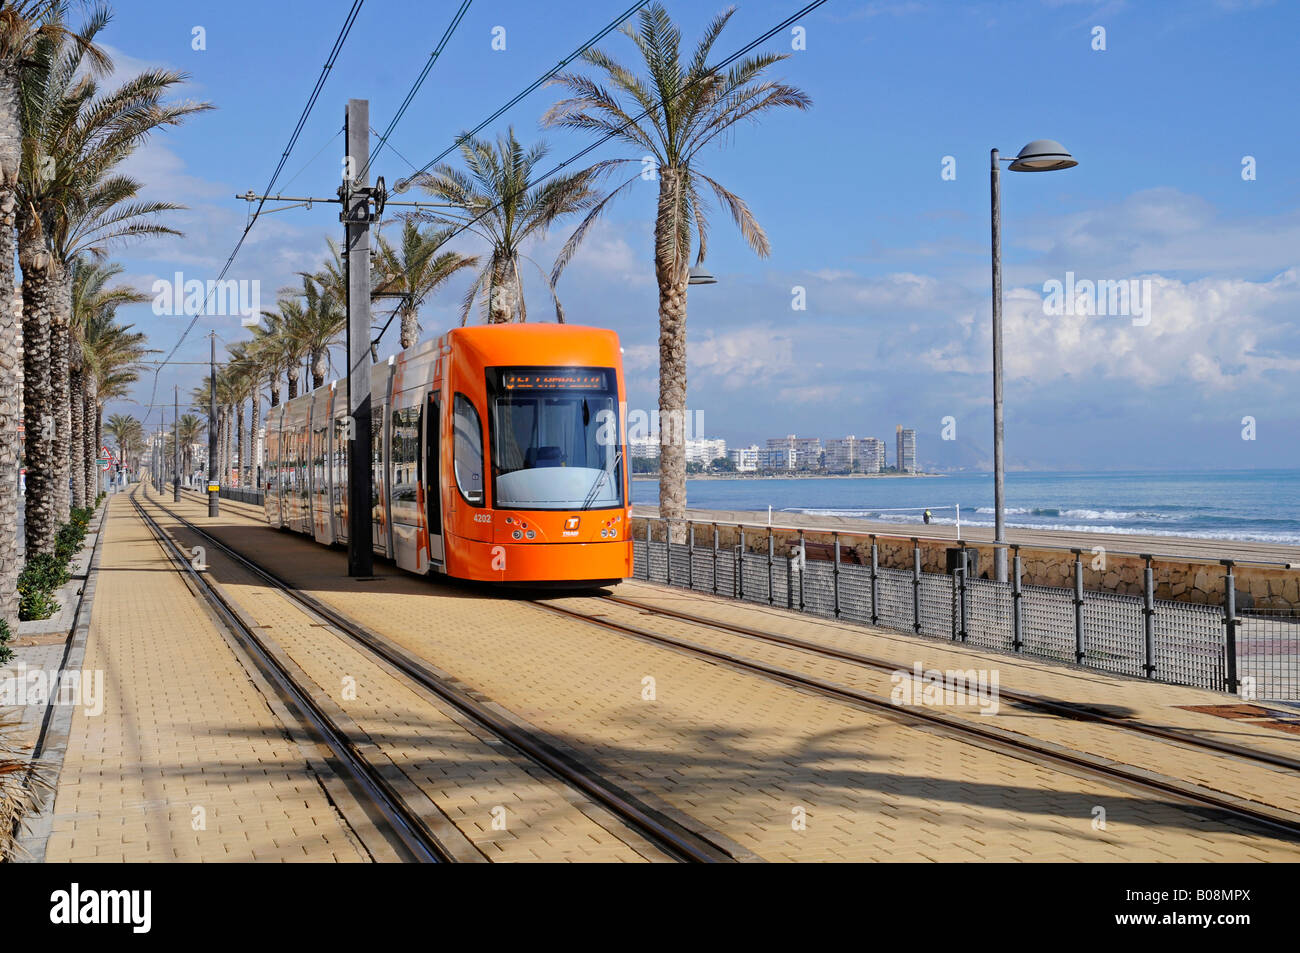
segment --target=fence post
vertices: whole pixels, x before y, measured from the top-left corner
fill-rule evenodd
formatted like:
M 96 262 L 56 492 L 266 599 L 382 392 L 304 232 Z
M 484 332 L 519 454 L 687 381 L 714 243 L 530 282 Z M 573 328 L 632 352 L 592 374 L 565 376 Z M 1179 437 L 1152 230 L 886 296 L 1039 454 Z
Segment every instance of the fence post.
M 833 533 L 833 545 L 834 549 L 833 568 L 833 614 L 836 619 L 840 618 L 840 546 L 838 533 Z
M 805 612 L 805 589 L 804 584 L 806 573 L 806 553 L 804 535 L 804 529 L 798 530 L 799 562 L 799 612 Z
M 1144 650 L 1145 658 L 1143 668 L 1146 677 L 1154 679 L 1156 668 L 1154 653 L 1154 575 L 1151 555 L 1142 554 L 1141 558 L 1145 559 L 1144 578 L 1144 606 L 1143 610 L 1144 620 Z
M 1081 557 L 1082 549 L 1075 548 L 1070 551 L 1075 554 L 1074 579 L 1075 596 L 1074 600 L 1075 612 L 1075 650 L 1076 662 L 1081 664 L 1085 656 L 1084 639 L 1084 611 L 1083 566 Z
M 648 515 L 645 519 L 645 527 L 646 531 L 645 536 L 646 572 L 646 580 L 651 582 L 652 576 L 651 572 L 652 558 L 652 520 Z
M 918 538 L 912 538 L 914 550 L 913 555 L 913 577 L 912 581 L 913 591 L 913 627 L 916 634 L 921 634 L 920 595 L 922 557 Z
M 960 557 L 957 569 L 958 609 L 958 634 L 962 642 L 967 641 L 967 617 L 966 584 L 967 555 L 964 541 L 959 539 L 957 543 L 959 548 Z
M 774 535 L 773 530 L 769 527 L 768 538 L 767 567 L 767 576 L 768 598 L 769 605 L 774 605 Z
M 871 606 L 871 621 L 873 625 L 878 623 L 878 554 L 877 537 L 872 534 L 870 553 L 870 584 Z
M 718 563 L 719 541 L 719 531 L 716 523 L 713 523 L 712 542 L 712 590 L 714 595 L 718 595 Z
M 793 599 L 794 592 L 793 587 L 793 556 L 788 554 L 785 556 L 786 564 L 786 568 L 787 609 L 793 609 L 794 604 Z
M 1237 652 L 1237 633 L 1240 621 L 1236 616 L 1234 560 L 1220 560 L 1226 571 L 1224 580 L 1225 596 L 1224 610 L 1226 667 L 1227 679 L 1227 691 L 1235 696 L 1238 692 Z
M 739 536 L 739 544 L 737 550 L 736 584 L 735 591 L 737 598 L 744 599 L 744 559 L 745 539 L 744 530 L 743 526 L 738 528 Z
M 1012 600 L 1013 632 L 1013 651 L 1020 652 L 1023 646 L 1022 587 L 1022 566 L 1019 545 L 1012 546 L 1013 552 Z
M 693 521 L 688 520 L 688 541 L 687 545 L 688 557 L 688 588 L 694 591 L 694 525 Z
M 671 519 L 664 519 L 665 531 L 666 577 L 666 584 L 672 586 L 671 559 Z

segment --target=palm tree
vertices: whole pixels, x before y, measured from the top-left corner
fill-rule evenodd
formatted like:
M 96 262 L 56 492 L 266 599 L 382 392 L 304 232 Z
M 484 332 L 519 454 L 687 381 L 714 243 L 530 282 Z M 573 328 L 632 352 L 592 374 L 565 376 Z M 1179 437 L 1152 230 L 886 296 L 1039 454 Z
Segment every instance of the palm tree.
M 478 266 L 478 258 L 451 251 L 436 254 L 455 230 L 451 228 L 421 230 L 417 222 L 408 216 L 403 220 L 400 246 L 395 247 L 380 235 L 376 265 L 380 275 L 371 295 L 401 295 L 401 301 L 396 310 L 401 319 L 400 346 L 404 350 L 418 342 L 420 330 L 417 313 L 424 300 L 459 270 Z
M 310 356 L 313 390 L 323 385 L 327 374 L 329 351 L 346 326 L 346 306 L 338 300 L 328 284 L 328 271 L 320 277 L 303 277 L 303 299 L 301 309 L 290 325 L 290 333 L 296 345 L 295 354 Z
M 176 233 L 152 220 L 160 213 L 180 207 L 172 203 L 138 201 L 140 183 L 112 172 L 151 132 L 211 107 L 201 103 L 164 104 L 162 97 L 187 78 L 182 72 L 146 70 L 111 92 L 102 92 L 93 74 L 84 69 L 87 52 L 109 19 L 107 8 L 96 9 L 71 43 L 66 32 L 38 42 L 20 85 L 23 132 L 23 164 L 19 184 L 19 257 L 24 273 L 24 327 L 35 332 L 25 348 L 26 380 L 34 388 L 27 405 L 28 429 L 52 420 L 53 426 L 42 431 L 53 436 L 51 501 L 37 491 L 28 495 L 28 547 L 35 552 L 52 546 L 54 525 L 66 512 L 69 453 L 69 326 L 71 319 L 71 290 L 68 273 L 70 262 L 83 250 L 102 257 L 108 244 L 117 239 Z M 40 370 L 48 369 L 48 381 L 36 383 Z M 28 471 L 46 461 L 32 459 Z
M 19 476 L 19 424 L 22 372 L 21 301 L 15 310 L 11 305 L 15 298 L 14 242 L 18 208 L 17 193 L 22 158 L 22 118 L 19 97 L 20 82 L 34 48 L 41 42 L 67 33 L 60 17 L 65 5 L 61 0 L 6 0 L 0 7 L 0 486 L 18 486 Z M 19 570 L 17 543 L 17 494 L 0 492 L 0 617 L 16 628 L 18 617 L 17 577 Z M 48 453 L 44 430 L 37 434 L 28 433 L 27 452 Z M 108 59 L 94 47 L 86 50 L 92 65 L 107 69 Z
M 113 414 L 104 426 L 105 434 L 113 439 L 118 449 L 118 456 L 128 468 L 143 445 L 143 428 L 139 420 L 129 415 Z
M 70 268 L 71 306 L 72 365 L 75 383 L 71 390 L 74 416 L 73 466 L 74 500 L 79 505 L 90 505 L 97 494 L 99 476 L 94 463 L 98 453 L 101 410 L 100 382 L 108 375 L 116 374 L 118 388 L 123 387 L 123 373 L 136 374 L 138 360 L 144 355 L 144 335 L 116 323 L 115 310 L 122 305 L 147 301 L 148 295 L 123 285 L 108 287 L 110 281 L 122 273 L 122 265 L 97 262 L 89 256 L 78 256 Z
M 187 413 L 180 417 L 178 431 L 182 446 L 182 466 L 187 479 L 193 475 L 194 467 L 194 444 L 198 442 L 206 432 L 206 424 L 196 415 Z
M 708 208 L 704 195 L 706 188 L 729 213 L 748 244 L 761 258 L 770 255 L 769 240 L 744 201 L 696 166 L 700 151 L 740 122 L 783 107 L 808 109 L 812 101 L 802 90 L 762 75 L 786 55 L 764 52 L 737 60 L 725 74 L 709 66 L 710 50 L 735 10 L 731 8 L 711 20 L 688 63 L 681 60 L 681 34 L 661 4 L 655 3 L 639 12 L 639 25 L 625 24 L 622 31 L 635 43 L 646 72 L 641 77 L 599 49 L 587 50 L 582 57 L 611 88 L 586 75 L 559 73 L 554 81 L 568 88 L 573 96 L 555 104 L 542 119 L 545 124 L 610 136 L 635 150 L 636 158 L 604 160 L 585 171 L 601 176 L 626 163 L 636 164 L 639 172 L 613 190 L 580 224 L 561 252 L 556 264 L 567 262 L 588 228 L 611 199 L 636 183 L 644 156 L 654 157 L 659 184 L 655 223 L 655 273 L 659 289 L 660 395 L 660 515 L 676 521 L 674 537 L 684 539 L 686 459 L 683 436 L 687 375 L 686 308 L 692 232 L 699 238 L 698 265 L 707 252 Z
M 528 319 L 520 268 L 523 260 L 535 266 L 546 283 L 555 306 L 557 322 L 564 322 L 564 313 L 554 287 L 564 263 L 556 261 L 550 275 L 520 250 L 527 240 L 544 237 L 550 226 L 563 217 L 596 207 L 601 197 L 592 187 L 597 174 L 589 171 L 556 177 L 529 189 L 533 170 L 549 151 L 543 142 L 525 151 L 511 128 L 493 144 L 467 135 L 459 145 L 467 172 L 444 163 L 419 179 L 419 184 L 432 195 L 464 212 L 473 223 L 466 227 L 489 243 L 491 254 L 465 296 L 460 319 L 463 326 L 476 299 L 482 294 L 481 312 L 490 324 Z M 465 219 L 438 212 L 422 213 L 421 218 L 447 226 L 464 226 Z

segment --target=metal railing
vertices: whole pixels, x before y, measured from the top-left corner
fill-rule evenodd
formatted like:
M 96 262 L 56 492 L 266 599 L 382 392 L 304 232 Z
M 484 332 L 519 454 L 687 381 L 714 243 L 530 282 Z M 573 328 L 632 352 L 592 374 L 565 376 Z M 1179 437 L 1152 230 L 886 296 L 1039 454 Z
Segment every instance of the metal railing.
M 261 506 L 264 500 L 264 493 L 260 488 L 252 487 L 238 487 L 222 486 L 218 494 L 220 498 Z
M 662 518 L 636 517 L 645 521 L 645 533 L 633 539 L 635 578 L 791 609 L 815 615 L 1084 666 L 1115 673 L 1267 699 L 1300 700 L 1300 614 L 1293 610 L 1237 610 L 1233 560 L 1221 560 L 1225 597 L 1222 607 L 1156 598 L 1154 556 L 1143 554 L 1142 595 L 1084 589 L 1083 549 L 1025 544 L 1024 549 L 1056 549 L 1073 554 L 1072 587 L 1024 585 L 1020 545 L 1012 544 L 1008 583 L 976 578 L 967 570 L 971 556 L 957 555 L 952 573 L 923 572 L 922 542 L 942 543 L 964 555 L 973 550 L 967 541 L 752 524 L 685 521 L 685 543 L 670 542 L 669 525 Z M 908 570 L 881 566 L 880 541 L 911 542 L 912 558 Z M 841 558 L 842 536 L 870 542 L 869 560 L 849 562 Z M 831 537 L 831 559 L 808 559 L 805 532 Z M 775 530 L 799 536 L 791 553 L 777 553 L 775 534 Z M 738 543 L 730 547 L 719 546 L 719 527 L 736 531 Z M 1171 556 L 1181 563 L 1209 561 Z

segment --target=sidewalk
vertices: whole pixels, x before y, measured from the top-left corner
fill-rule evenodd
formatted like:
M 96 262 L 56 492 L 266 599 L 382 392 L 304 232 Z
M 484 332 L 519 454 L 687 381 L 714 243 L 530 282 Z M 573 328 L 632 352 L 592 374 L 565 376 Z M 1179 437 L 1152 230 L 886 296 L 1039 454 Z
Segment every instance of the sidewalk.
M 342 823 L 316 778 L 226 641 L 133 512 L 128 497 L 120 494 L 109 498 L 98 584 L 83 672 L 83 685 L 100 687 L 75 708 L 45 859 L 49 861 L 362 861 L 368 859 Z

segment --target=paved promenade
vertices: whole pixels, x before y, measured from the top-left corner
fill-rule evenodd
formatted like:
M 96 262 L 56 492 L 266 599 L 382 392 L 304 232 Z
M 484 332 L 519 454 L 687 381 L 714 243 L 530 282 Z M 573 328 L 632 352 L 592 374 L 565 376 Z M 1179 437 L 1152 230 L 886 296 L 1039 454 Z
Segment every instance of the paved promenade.
M 291 582 L 432 663 L 532 725 L 599 772 L 766 860 L 1300 860 L 1298 846 L 1153 795 L 993 751 L 620 635 L 549 615 L 526 601 L 471 587 L 448 587 L 377 565 L 375 582 L 347 580 L 344 555 L 264 526 L 256 507 L 223 502 L 223 514 L 209 528 L 235 547 L 256 553 Z M 690 601 L 690 611 L 787 630 L 895 658 L 906 669 L 916 660 L 946 667 L 1001 667 L 1004 687 L 1111 706 L 1184 729 L 1295 754 L 1295 737 L 1263 726 L 1242 724 L 1175 706 L 1232 702 L 1221 694 L 1140 682 L 1038 662 L 937 647 L 932 642 L 824 622 L 638 583 L 626 583 L 617 593 L 640 600 Z M 1003 727 L 1220 787 L 1228 773 L 1237 779 L 1232 793 L 1296 807 L 1291 775 L 1253 765 L 1223 765 L 1214 755 L 1004 707 Z M 782 664 L 811 666 L 820 677 L 883 691 L 879 677 L 822 660 L 798 662 L 786 652 Z M 636 612 L 581 598 L 564 602 L 615 617 Z M 733 638 L 694 627 L 682 632 L 696 642 Z M 747 641 L 733 648 L 755 658 L 768 651 Z M 195 496 L 185 504 L 191 518 L 204 510 Z
M 299 747 L 291 742 L 260 687 L 240 664 L 223 634 L 166 559 L 123 495 L 111 498 L 84 670 L 104 672 L 104 709 L 100 715 L 77 709 L 55 803 L 54 831 L 47 846 L 47 861 L 359 861 L 367 858 L 338 815 Z

